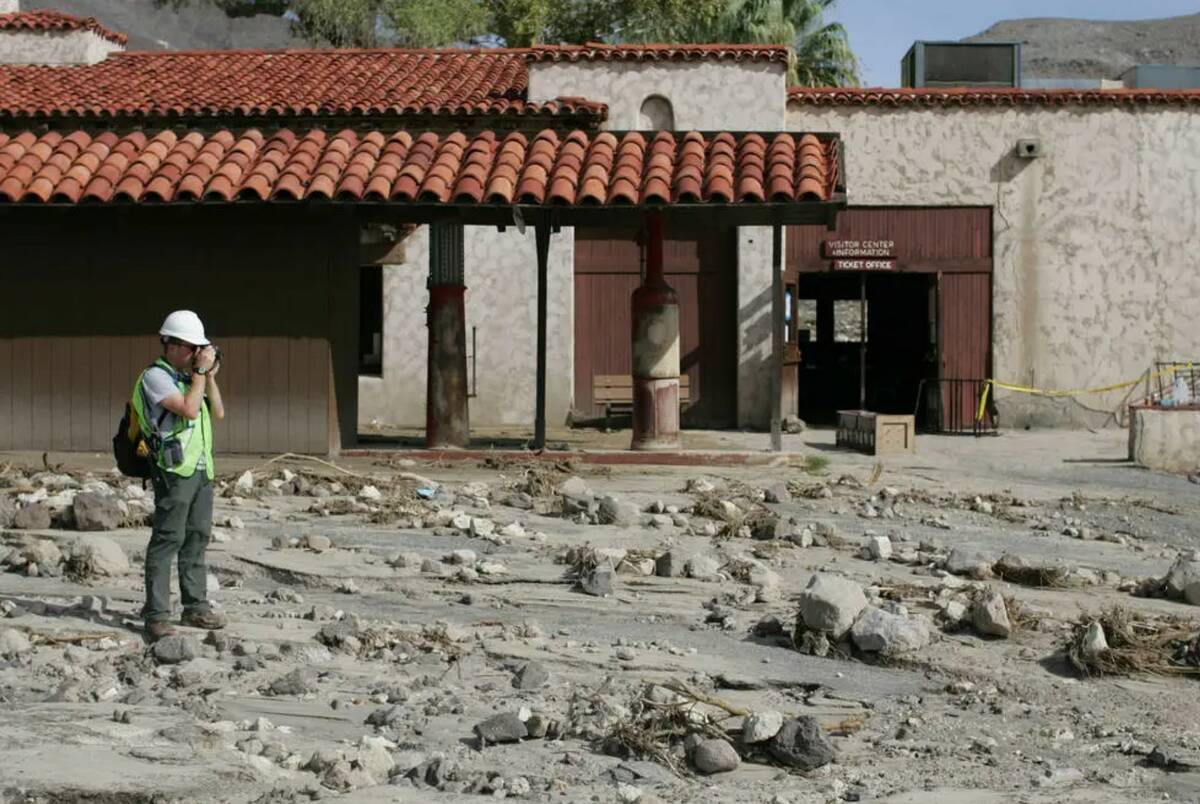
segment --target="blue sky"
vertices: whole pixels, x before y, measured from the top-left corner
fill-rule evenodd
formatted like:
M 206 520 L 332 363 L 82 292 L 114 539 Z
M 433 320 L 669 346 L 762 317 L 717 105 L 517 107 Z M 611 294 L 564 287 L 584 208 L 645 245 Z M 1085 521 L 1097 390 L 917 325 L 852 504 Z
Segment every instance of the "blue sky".
M 960 39 L 980 32 L 999 20 L 1028 17 L 1069 17 L 1102 20 L 1160 18 L 1200 12 L 1200 3 L 1195 0 L 1140 0 L 1134 4 L 1126 0 L 1004 0 L 999 3 L 985 3 L 978 0 L 839 0 L 832 18 L 846 26 L 852 46 L 862 62 L 863 84 L 869 86 L 899 86 L 899 61 L 915 40 Z

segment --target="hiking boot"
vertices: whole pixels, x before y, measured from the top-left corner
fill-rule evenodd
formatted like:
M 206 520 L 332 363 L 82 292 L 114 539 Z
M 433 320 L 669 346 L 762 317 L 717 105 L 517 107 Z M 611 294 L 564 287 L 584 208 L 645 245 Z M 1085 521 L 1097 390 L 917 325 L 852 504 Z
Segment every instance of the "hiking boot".
M 152 643 L 156 642 L 161 639 L 178 633 L 172 624 L 166 621 L 152 621 L 146 623 L 144 629 L 144 633 L 147 640 Z
M 208 630 L 216 630 L 223 629 L 228 622 L 224 616 L 213 611 L 185 612 L 181 619 L 182 624 L 186 626 Z

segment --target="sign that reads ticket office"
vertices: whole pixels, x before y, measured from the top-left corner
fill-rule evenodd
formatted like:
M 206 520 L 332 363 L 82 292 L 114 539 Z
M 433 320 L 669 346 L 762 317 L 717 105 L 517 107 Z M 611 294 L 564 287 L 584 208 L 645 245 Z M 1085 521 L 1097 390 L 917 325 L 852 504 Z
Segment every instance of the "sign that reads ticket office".
M 895 240 L 827 240 L 823 242 L 825 259 L 892 259 L 896 257 Z
M 832 260 L 832 270 L 837 271 L 888 271 L 895 270 L 897 263 L 895 259 L 862 258 L 841 258 Z

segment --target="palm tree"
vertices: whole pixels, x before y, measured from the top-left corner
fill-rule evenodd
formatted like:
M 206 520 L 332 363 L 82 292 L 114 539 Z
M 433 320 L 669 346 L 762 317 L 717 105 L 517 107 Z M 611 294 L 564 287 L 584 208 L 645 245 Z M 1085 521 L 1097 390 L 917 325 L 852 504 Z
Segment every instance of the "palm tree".
M 858 85 L 858 62 L 850 48 L 846 30 L 840 23 L 825 23 L 824 14 L 837 0 L 731 0 L 724 11 L 706 30 L 698 31 L 696 41 L 740 43 L 782 44 L 791 45 L 794 51 L 788 70 L 789 85 L 818 86 Z

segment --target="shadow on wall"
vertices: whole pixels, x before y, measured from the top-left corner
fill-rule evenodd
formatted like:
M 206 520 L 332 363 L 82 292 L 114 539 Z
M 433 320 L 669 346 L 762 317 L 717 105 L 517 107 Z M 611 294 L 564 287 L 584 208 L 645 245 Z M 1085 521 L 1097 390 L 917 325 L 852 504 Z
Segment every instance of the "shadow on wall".
M 990 171 L 990 179 L 993 184 L 1000 184 L 1009 182 L 1016 178 L 1033 163 L 1036 159 L 1019 157 L 1016 153 L 1016 148 L 1014 144 L 1001 158 L 995 162 Z

